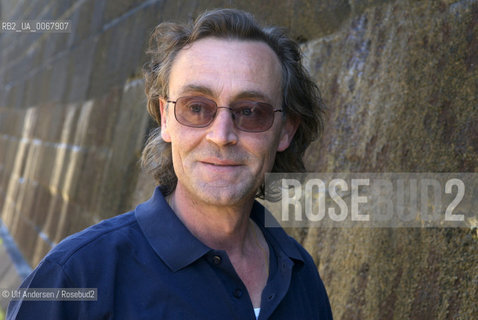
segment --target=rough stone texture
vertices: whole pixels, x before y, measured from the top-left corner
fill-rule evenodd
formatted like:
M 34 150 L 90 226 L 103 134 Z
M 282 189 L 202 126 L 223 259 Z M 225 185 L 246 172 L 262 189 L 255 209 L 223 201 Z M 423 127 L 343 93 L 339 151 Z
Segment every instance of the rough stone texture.
M 140 71 L 149 32 L 160 20 L 190 20 L 203 9 L 228 6 L 249 10 L 268 22 L 290 28 L 292 36 L 302 42 L 308 66 L 322 90 L 328 106 L 325 135 L 307 151 L 306 160 L 310 171 L 335 172 L 478 172 L 478 0 L 379 1 L 375 0 L 270 1 L 192 0 L 167 1 L 111 0 L 57 1 L 53 0 L 23 1 L 4 0 L 0 5 L 1 20 L 70 19 L 74 25 L 72 34 L 20 34 L 0 33 L 0 216 L 30 264 L 34 267 L 52 245 L 66 236 L 98 221 L 131 208 L 151 195 L 152 181 L 138 171 L 137 162 L 146 132 L 151 125 L 146 114 Z M 312 252 L 328 290 L 336 319 L 474 319 L 478 313 L 478 262 L 476 229 L 311 229 L 288 230 Z
M 134 190 L 138 169 L 136 165 L 148 123 L 144 103 L 142 80 L 130 81 L 124 89 L 111 90 L 100 99 L 86 101 L 82 103 L 64 105 L 52 104 L 10 112 L 4 108 L 2 114 L 2 133 L 0 147 L 2 157 L 7 156 L 2 163 L 2 188 L 3 198 L 2 219 L 18 242 L 19 247 L 32 265 L 37 264 L 47 251 L 51 249 L 51 244 L 56 243 L 66 236 L 98 221 L 130 208 L 130 198 Z
M 478 3 L 474 1 L 422 1 L 418 2 L 399 1 L 364 9 L 362 13 L 355 16 L 335 32 L 304 44 L 309 68 L 315 77 L 328 105 L 325 133 L 322 139 L 309 148 L 306 158 L 310 171 L 327 172 L 478 172 L 478 22 Z M 327 229 L 291 230 L 291 233 L 301 238 L 316 259 L 329 292 L 336 319 L 475 319 L 478 313 L 478 236 L 475 225 L 473 229 Z
M 8 253 L 5 248 L 0 241 L 0 288 L 13 288 L 18 287 L 21 283 L 21 278 L 19 277 L 14 265 L 10 260 Z M 9 303 L 11 299 L 2 297 L 0 300 L 0 319 L 2 319 L 2 310 L 6 310 Z

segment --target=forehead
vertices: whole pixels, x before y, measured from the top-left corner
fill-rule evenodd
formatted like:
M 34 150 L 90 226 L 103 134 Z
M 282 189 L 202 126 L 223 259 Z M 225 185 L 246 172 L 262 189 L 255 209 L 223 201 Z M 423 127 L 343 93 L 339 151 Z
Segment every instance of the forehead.
M 275 101 L 280 94 L 282 74 L 279 59 L 272 49 L 265 42 L 209 38 L 196 41 L 191 45 L 179 51 L 173 63 L 169 80 L 169 93 L 171 97 L 185 93 L 190 87 L 203 87 L 208 89 L 212 95 L 218 96 L 220 95 L 233 96 L 245 91 L 257 91 Z

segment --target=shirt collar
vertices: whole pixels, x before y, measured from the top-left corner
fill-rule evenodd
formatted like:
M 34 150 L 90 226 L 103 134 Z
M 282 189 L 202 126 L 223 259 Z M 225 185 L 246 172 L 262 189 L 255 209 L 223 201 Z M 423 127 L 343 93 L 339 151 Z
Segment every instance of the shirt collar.
M 304 262 L 304 259 L 298 249 L 295 243 L 280 225 L 270 212 L 263 206 L 259 202 L 255 201 L 252 210 L 251 214 L 251 218 L 261 229 L 268 243 L 276 250 L 281 250 L 285 255 L 294 260 Z M 268 227 L 265 227 L 265 221 L 267 221 Z
M 171 270 L 175 272 L 184 267 L 192 263 L 211 250 L 211 249 L 198 240 L 184 225 L 172 210 L 162 194 L 159 187 L 157 187 L 151 199 L 139 205 L 134 212 L 139 225 L 148 241 L 154 250 Z
M 196 238 L 185 226 L 173 211 L 163 196 L 158 186 L 149 200 L 136 207 L 135 215 L 139 225 L 150 245 L 170 269 L 174 272 L 186 267 L 212 250 Z M 280 250 L 290 258 L 295 260 L 304 261 L 299 251 L 293 242 L 282 228 L 264 228 L 265 215 L 268 215 L 267 219 L 274 219 L 271 214 L 260 204 L 256 201 L 252 207 L 251 217 L 262 230 L 267 241 L 275 250 Z

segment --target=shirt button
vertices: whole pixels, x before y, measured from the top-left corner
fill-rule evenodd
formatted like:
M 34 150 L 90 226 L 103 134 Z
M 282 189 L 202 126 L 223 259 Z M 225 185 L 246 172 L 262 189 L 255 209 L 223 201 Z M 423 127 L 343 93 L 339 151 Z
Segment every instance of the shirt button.
M 242 296 L 242 290 L 238 288 L 236 289 L 235 289 L 233 293 L 234 297 L 239 298 Z
M 281 271 L 282 273 L 286 273 L 287 271 L 287 267 L 285 263 L 282 263 L 281 268 L 282 266 Z
M 222 258 L 220 256 L 216 255 L 212 258 L 214 264 L 217 265 L 218 265 L 222 262 Z

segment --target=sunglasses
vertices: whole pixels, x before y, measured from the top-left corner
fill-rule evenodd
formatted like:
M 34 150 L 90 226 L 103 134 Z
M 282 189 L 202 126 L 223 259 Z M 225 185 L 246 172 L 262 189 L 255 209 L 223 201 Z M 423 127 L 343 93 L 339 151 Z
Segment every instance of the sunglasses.
M 221 108 L 228 109 L 231 111 L 233 122 L 236 128 L 242 131 L 249 132 L 263 132 L 269 130 L 272 126 L 275 116 L 275 112 L 282 112 L 282 109 L 274 109 L 274 107 L 266 103 L 254 101 L 249 101 L 245 100 L 232 102 L 229 107 L 218 107 L 215 101 L 201 96 L 186 96 L 178 98 L 176 101 L 166 101 L 175 105 L 174 112 L 176 120 L 181 124 L 189 127 L 202 128 L 209 126 L 213 121 L 217 114 L 217 110 Z

